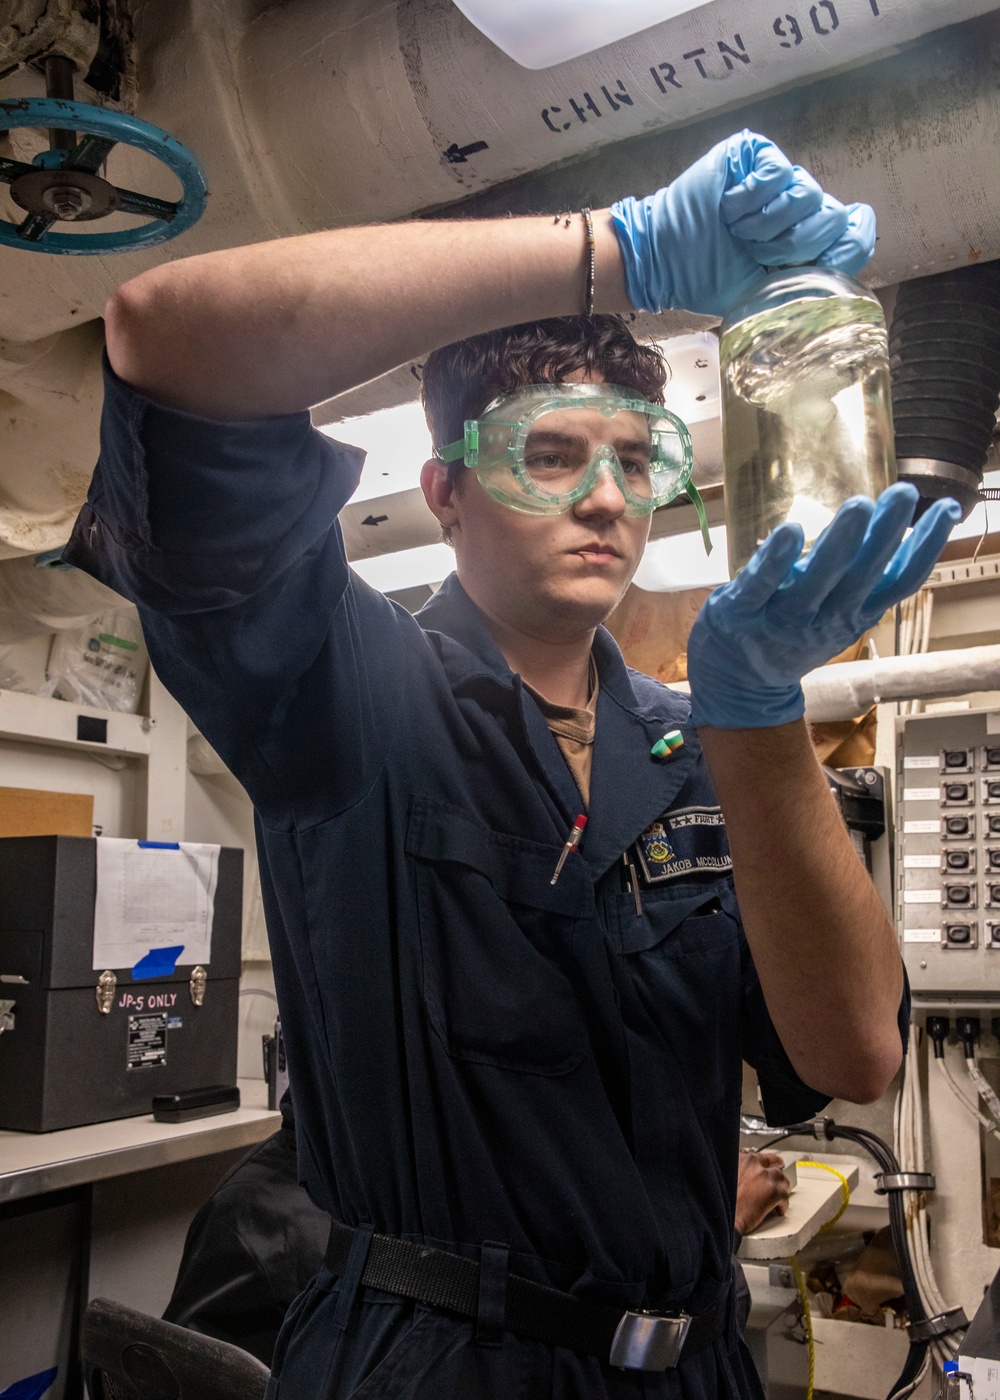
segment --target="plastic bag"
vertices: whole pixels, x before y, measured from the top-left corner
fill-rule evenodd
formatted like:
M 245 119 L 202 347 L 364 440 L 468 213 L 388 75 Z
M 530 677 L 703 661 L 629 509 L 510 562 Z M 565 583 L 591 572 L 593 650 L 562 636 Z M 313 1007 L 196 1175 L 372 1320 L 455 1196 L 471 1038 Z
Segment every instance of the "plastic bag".
M 136 713 L 148 665 L 148 658 L 137 614 L 132 610 L 104 613 L 90 626 L 70 632 L 59 633 L 53 638 L 48 665 L 48 680 L 42 693 L 75 703 L 109 710 Z
M 0 644 L 0 690 L 10 690 L 34 695 L 40 692 L 46 683 L 47 665 L 51 639 L 50 635 L 42 635 L 9 645 Z
M 0 561 L 0 646 L 65 630 L 75 631 L 86 626 L 103 613 L 127 608 L 126 601 L 109 588 L 77 569 L 39 567 L 34 556 Z

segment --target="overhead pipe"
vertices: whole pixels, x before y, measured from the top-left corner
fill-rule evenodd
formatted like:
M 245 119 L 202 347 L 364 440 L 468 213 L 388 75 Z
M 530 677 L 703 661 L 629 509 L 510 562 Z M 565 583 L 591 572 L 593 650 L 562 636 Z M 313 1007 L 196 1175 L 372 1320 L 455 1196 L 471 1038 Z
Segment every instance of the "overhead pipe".
M 894 308 L 890 338 L 892 397 L 898 475 L 916 485 L 925 504 L 947 494 L 957 499 L 966 517 L 979 501 L 983 471 L 994 433 L 1000 394 L 1000 261 L 969 266 L 904 283 L 899 289 Z
M 188 254 L 316 229 L 444 211 L 448 218 L 598 207 L 676 177 L 716 141 L 744 124 L 770 135 L 836 195 L 877 206 L 880 241 L 864 281 L 877 287 L 977 258 L 1000 258 L 1000 229 L 993 192 L 1000 184 L 1000 142 L 994 141 L 1000 22 L 996 0 L 843 0 L 774 7 L 747 0 L 720 0 L 587 57 L 540 73 L 519 69 L 472 27 L 451 0 L 328 1 L 189 0 L 187 6 L 135 5 L 136 43 L 144 75 L 137 115 L 173 132 L 204 156 L 213 196 L 207 216 L 186 236 Z M 22 269 L 23 253 L 0 248 L 0 376 L 6 396 L 0 446 L 0 559 L 62 546 L 84 496 L 97 451 L 97 421 L 102 392 L 99 320 L 89 321 L 93 344 L 78 322 L 98 317 L 113 286 L 166 256 L 158 249 L 117 259 L 61 259 L 90 266 Z M 366 387 L 364 411 L 414 398 L 417 385 L 406 369 Z M 44 385 L 24 385 L 22 363 L 49 334 L 68 353 L 47 359 Z M 704 318 L 673 311 L 638 321 L 641 334 L 676 334 L 704 325 Z M 4 81 L 4 96 L 41 94 L 41 76 L 28 66 Z M 142 182 L 141 155 L 115 152 L 122 184 Z
M 805 716 L 808 722 L 819 723 L 855 718 L 864 714 L 875 704 L 890 701 L 965 695 L 971 691 L 1000 690 L 1000 644 L 823 666 L 805 676 L 802 683 L 806 704 Z M 228 772 L 225 765 L 201 734 L 188 739 L 188 770 L 197 775 L 210 776 Z M 688 693 L 689 687 L 686 682 L 672 682 L 670 688 Z
M 972 691 L 1000 690 L 1000 644 L 828 665 L 809 673 L 802 681 L 806 704 L 806 720 L 816 723 L 848 719 L 864 715 L 874 704 L 890 701 L 965 695 Z

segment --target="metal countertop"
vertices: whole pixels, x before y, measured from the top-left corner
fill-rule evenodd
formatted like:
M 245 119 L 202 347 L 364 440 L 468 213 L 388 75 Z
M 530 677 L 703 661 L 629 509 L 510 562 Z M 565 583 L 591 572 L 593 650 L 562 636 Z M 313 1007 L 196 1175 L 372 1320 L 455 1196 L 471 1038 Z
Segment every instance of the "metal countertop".
M 260 1079 L 240 1079 L 241 1105 L 238 1111 L 174 1125 L 157 1123 L 150 1114 L 46 1133 L 29 1133 L 0 1130 L 0 1203 L 32 1197 L 55 1190 L 127 1174 L 145 1169 L 250 1146 L 271 1135 L 280 1126 L 280 1113 L 266 1109 L 267 1085 Z

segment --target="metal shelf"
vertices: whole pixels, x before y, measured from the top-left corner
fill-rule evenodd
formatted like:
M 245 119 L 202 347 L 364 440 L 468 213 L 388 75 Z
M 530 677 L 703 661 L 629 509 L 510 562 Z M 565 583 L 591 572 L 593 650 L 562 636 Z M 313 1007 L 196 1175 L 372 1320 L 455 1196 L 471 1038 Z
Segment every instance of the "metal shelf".
M 84 751 L 148 758 L 151 747 L 151 735 L 156 722 L 151 717 L 75 705 L 63 700 L 44 698 L 7 690 L 0 690 L 0 738 L 24 741 Z M 81 738 L 81 733 L 97 736 Z
M 252 1145 L 273 1133 L 280 1124 L 280 1113 L 267 1109 L 267 1085 L 261 1080 L 240 1079 L 241 1106 L 237 1111 L 181 1124 L 157 1124 L 150 1114 L 39 1134 L 0 1130 L 0 1202 L 23 1199 L 59 1189 Z

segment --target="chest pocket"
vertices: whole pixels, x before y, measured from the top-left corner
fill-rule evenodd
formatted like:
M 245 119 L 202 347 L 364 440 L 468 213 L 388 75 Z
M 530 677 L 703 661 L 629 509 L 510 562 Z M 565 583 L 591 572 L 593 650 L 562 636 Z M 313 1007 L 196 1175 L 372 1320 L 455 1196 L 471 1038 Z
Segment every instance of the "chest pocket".
M 710 1110 L 735 1082 L 738 1086 L 742 1039 L 742 937 L 731 880 L 726 878 L 680 884 L 657 890 L 641 889 L 643 915 L 637 916 L 632 895 L 615 893 L 609 921 L 617 930 L 622 969 L 650 1043 L 668 1051 L 677 1074 L 704 1110 Z
M 415 868 L 425 1005 L 432 1027 L 453 1057 L 507 1069 L 549 1075 L 567 1074 L 581 1062 L 588 1050 L 587 1030 L 570 977 L 574 944 L 594 906 L 591 886 L 582 869 L 565 869 L 556 887 L 549 884 L 560 849 L 493 832 L 456 808 L 428 799 L 413 799 L 405 844 Z
M 675 886 L 656 890 L 640 884 L 641 913 L 637 915 L 634 894 L 617 892 L 613 897 L 613 923 L 617 930 L 619 951 L 623 954 L 639 954 L 657 949 L 671 957 L 702 956 L 715 947 L 734 944 L 738 936 L 737 911 L 731 878 L 691 881 Z

